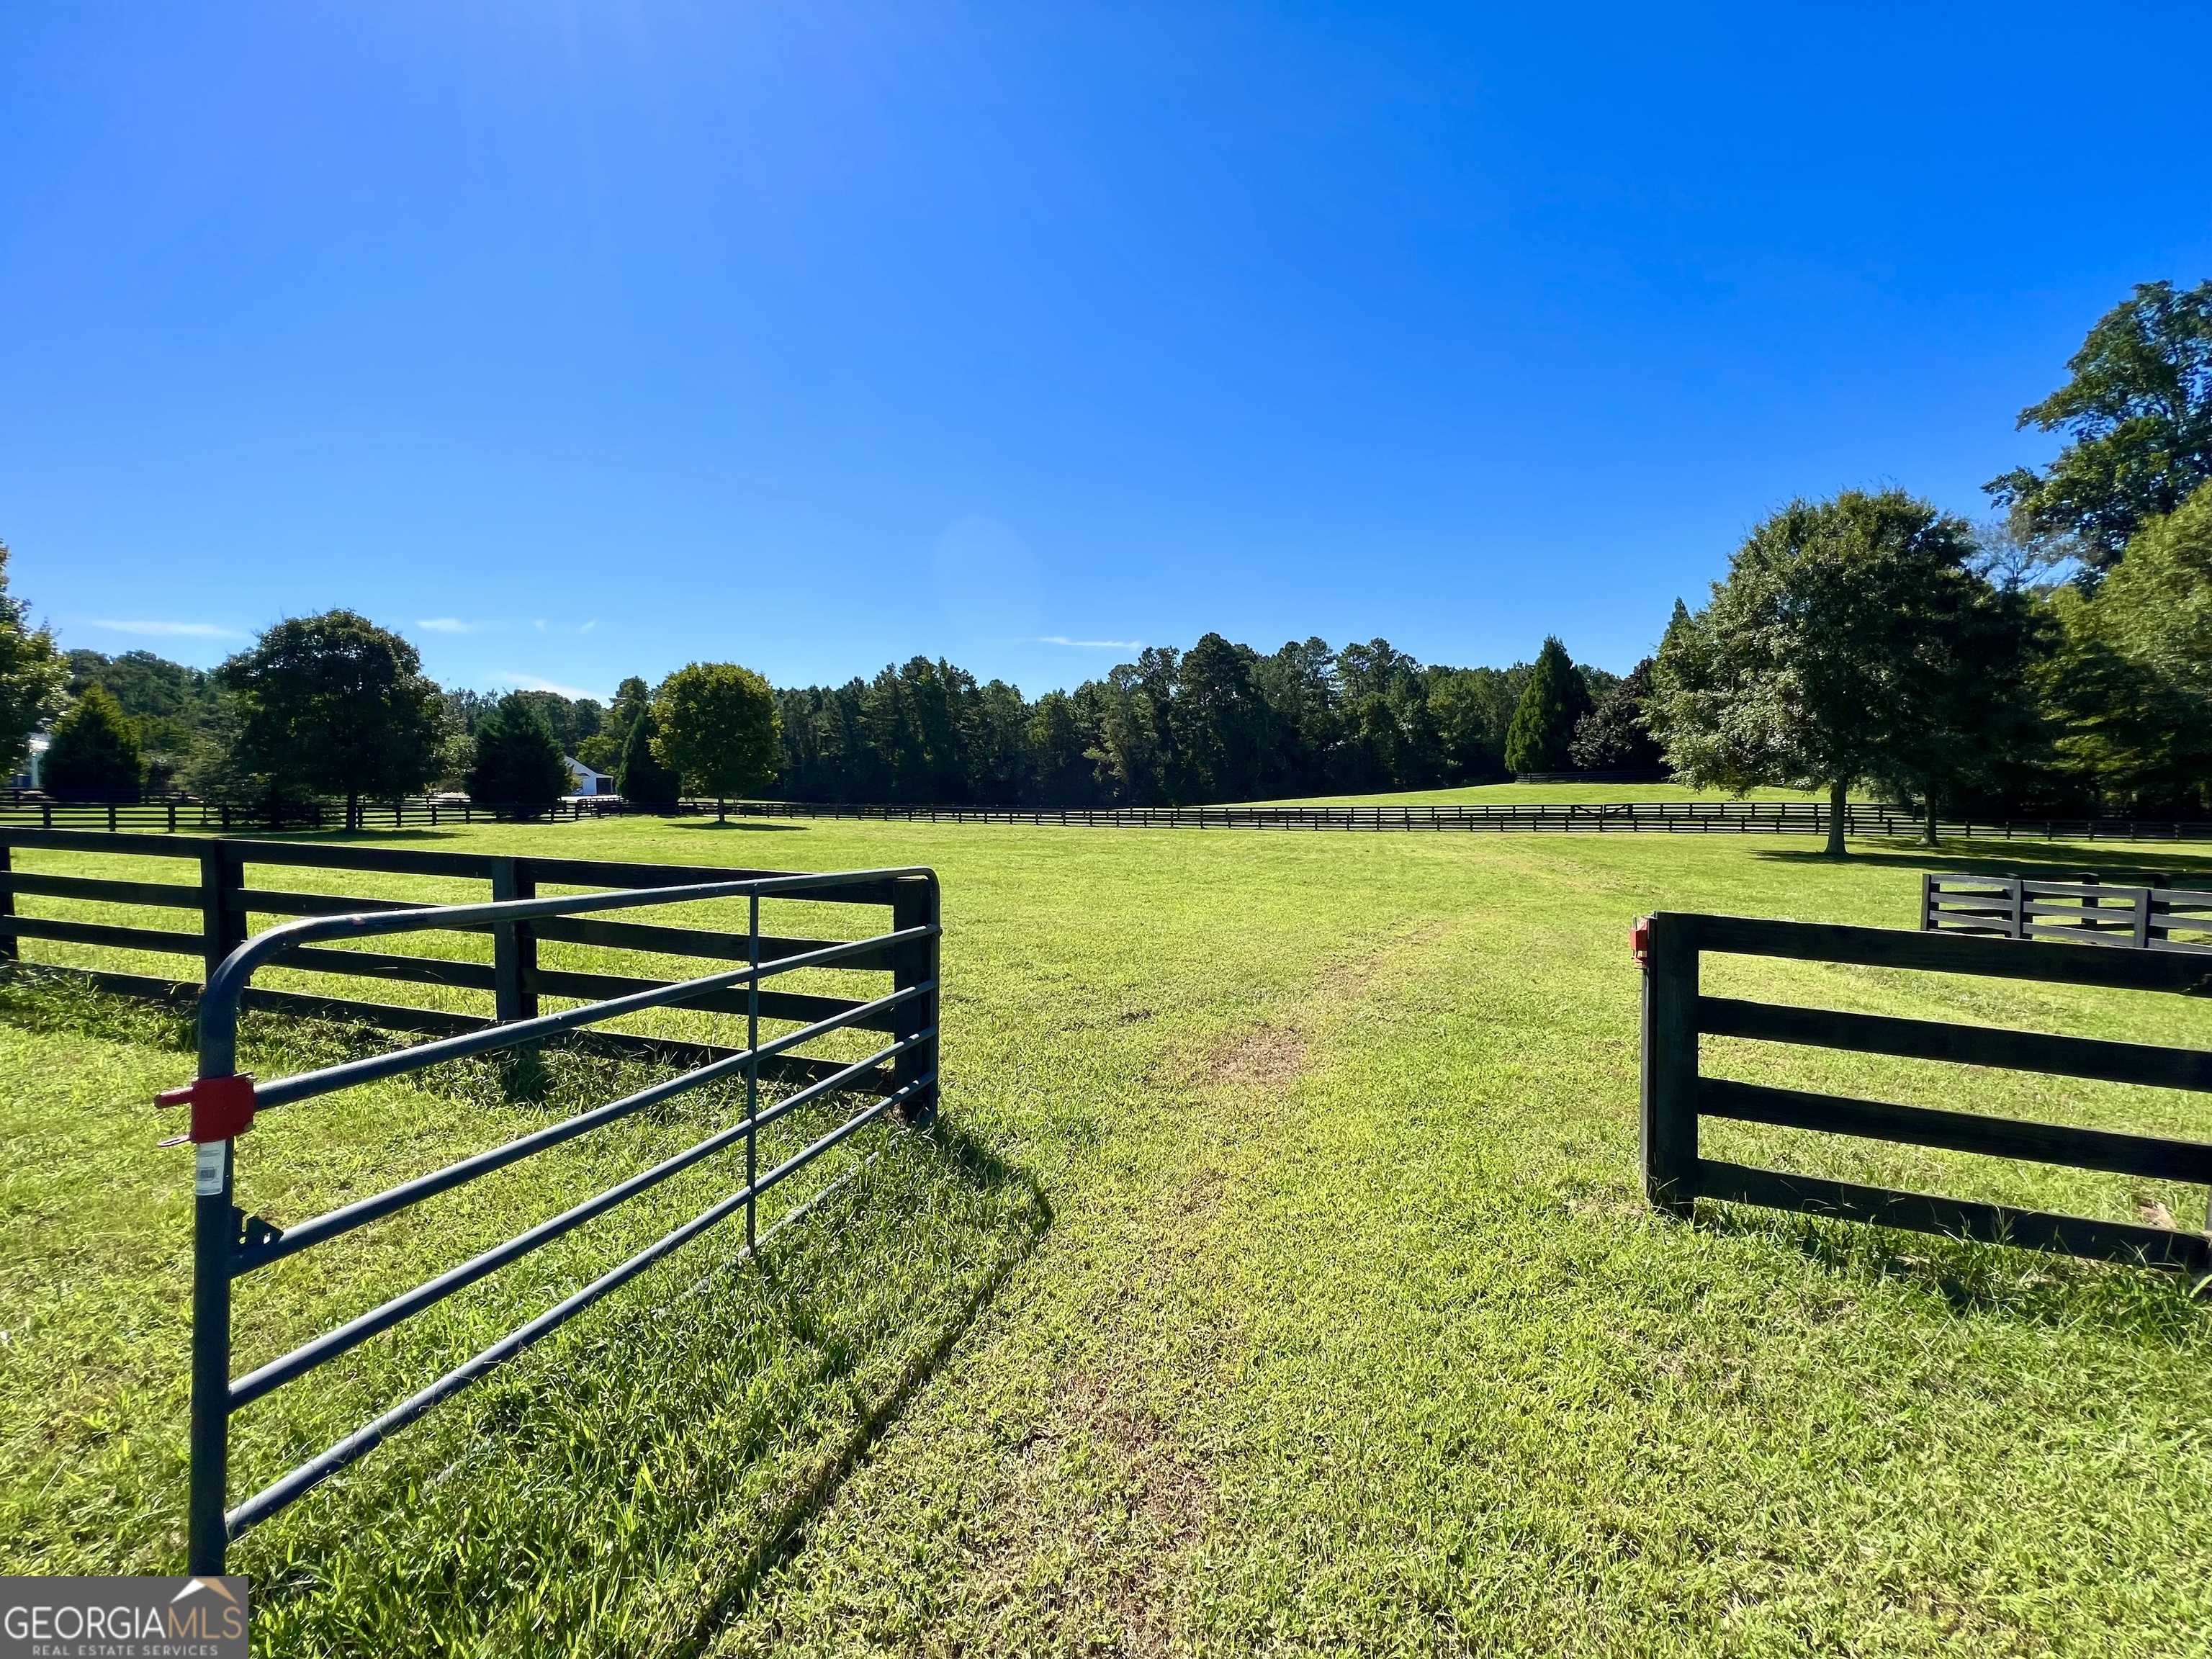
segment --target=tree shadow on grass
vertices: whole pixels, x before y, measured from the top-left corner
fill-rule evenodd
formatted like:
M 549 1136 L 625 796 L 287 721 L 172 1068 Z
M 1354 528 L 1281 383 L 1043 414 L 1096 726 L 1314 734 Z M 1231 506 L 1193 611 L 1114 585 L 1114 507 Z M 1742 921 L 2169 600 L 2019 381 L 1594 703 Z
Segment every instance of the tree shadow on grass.
M 2167 876 L 2176 884 L 2212 884 L 2212 856 L 2137 843 L 2039 848 L 2035 843 L 1978 841 L 1933 848 L 1891 844 L 1855 848 L 1846 863 L 1883 868 L 1907 868 L 1931 873 L 2020 876 L 2033 879 L 2065 881 L 2091 872 L 2107 882 L 2136 885 L 2141 877 L 2154 873 Z M 1753 855 L 1768 862 L 1835 868 L 1838 863 L 1820 852 L 1762 847 Z
M 658 820 L 662 827 L 696 832 L 742 831 L 754 833 L 792 833 L 802 831 L 806 825 L 765 822 L 755 819 L 699 820 L 671 818 Z
M 1939 1298 L 1954 1316 L 2004 1319 L 2061 1328 L 2094 1328 L 2112 1336 L 2173 1348 L 2195 1342 L 2212 1326 L 2212 1306 L 2192 1279 L 2180 1273 L 1825 1218 L 1699 1200 L 1692 1225 L 1705 1232 L 1794 1250 L 1825 1272 L 1843 1278 L 1873 1279 Z

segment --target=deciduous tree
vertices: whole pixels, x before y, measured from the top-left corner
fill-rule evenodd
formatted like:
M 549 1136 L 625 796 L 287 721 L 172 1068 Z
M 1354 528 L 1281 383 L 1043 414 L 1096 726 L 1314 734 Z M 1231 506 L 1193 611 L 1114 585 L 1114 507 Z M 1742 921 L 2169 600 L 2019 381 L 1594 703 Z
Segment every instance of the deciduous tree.
M 1850 787 L 1864 781 L 1919 781 L 1930 789 L 1972 763 L 1984 710 L 1967 678 L 1986 672 L 2007 626 L 2022 625 L 1968 564 L 1975 548 L 1968 526 L 1896 489 L 1876 494 L 1848 491 L 1826 502 L 1796 501 L 1753 530 L 1704 611 L 1670 627 L 1656 664 L 1650 721 L 1675 771 L 1691 783 L 1743 792 L 1759 785 L 1827 789 L 1831 798 L 1828 852 L 1844 855 L 1844 813 Z M 1991 684 L 1991 698 L 2010 696 L 2009 685 Z
M 50 631 L 28 626 L 28 604 L 9 594 L 6 568 L 9 550 L 0 541 L 0 756 L 11 773 L 24 763 L 30 736 L 62 708 L 66 672 Z
M 659 729 L 651 741 L 655 757 L 681 777 L 686 787 L 716 798 L 719 819 L 726 819 L 726 799 L 764 792 L 775 781 L 781 756 L 779 715 L 775 694 L 768 682 L 755 672 L 733 664 L 691 664 L 667 678 L 653 699 L 653 715 Z
M 2212 280 L 2180 292 L 2166 281 L 2137 285 L 2132 295 L 2099 319 L 2069 363 L 2069 383 L 2021 414 L 2019 425 L 2067 432 L 2070 441 L 2043 472 L 2015 468 L 1984 486 L 2000 503 L 2017 508 L 2035 534 L 2056 540 L 2094 568 L 2117 562 L 2136 531 L 2149 519 L 2172 512 L 2212 475 Z
M 1578 723 L 1568 754 L 1575 769 L 1595 771 L 1654 769 L 1663 765 L 1663 753 L 1648 727 L 1644 709 L 1650 696 L 1655 659 L 1646 658 Z
M 228 769 L 252 777 L 272 801 L 316 794 L 345 797 L 348 825 L 357 827 L 362 799 L 392 799 L 422 789 L 446 767 L 449 730 L 439 688 L 420 672 L 420 656 L 409 642 L 350 611 L 335 610 L 319 616 L 286 619 L 266 630 L 252 649 L 231 657 L 215 672 L 214 680 L 234 702 Z
M 2129 545 L 2126 556 L 2091 597 L 2067 589 L 2051 596 L 2051 611 L 2061 631 L 2060 645 L 2042 673 L 2042 690 L 2063 765 L 2076 777 L 2103 792 L 2128 798 L 2138 810 L 2186 803 L 2200 807 L 2212 801 L 2212 483 L 2208 483 L 2171 514 L 2147 521 Z

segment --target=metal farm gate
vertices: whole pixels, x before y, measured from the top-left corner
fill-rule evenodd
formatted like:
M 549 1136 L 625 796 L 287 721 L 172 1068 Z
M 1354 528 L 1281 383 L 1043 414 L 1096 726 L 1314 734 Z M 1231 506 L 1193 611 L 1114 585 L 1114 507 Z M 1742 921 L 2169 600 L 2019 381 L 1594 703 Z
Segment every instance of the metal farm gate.
M 747 1250 L 757 1246 L 758 1199 L 823 1154 L 891 1113 L 916 1124 L 933 1116 L 938 1091 L 939 889 L 934 872 L 921 866 L 811 875 L 495 856 L 353 846 L 0 830 L 0 957 L 15 957 L 23 938 L 104 949 L 201 956 L 208 964 L 205 987 L 102 969 L 38 964 L 130 995 L 198 1002 L 198 1079 L 159 1102 L 190 1109 L 187 1127 L 170 1143 L 193 1145 L 195 1176 L 188 1569 L 198 1576 L 221 1574 L 229 1541 L 692 1239 L 743 1212 Z M 563 1040 L 684 1066 L 677 1075 L 297 1224 L 278 1228 L 237 1206 L 240 1139 L 259 1115 L 473 1054 Z M 703 1085 L 743 1079 L 744 1114 L 696 1142 L 239 1377 L 231 1376 L 233 1285 L 247 1275 L 555 1147 L 610 1127 Z M 423 1310 L 715 1155 L 743 1153 L 744 1176 L 703 1211 L 234 1506 L 228 1503 L 229 1429 L 234 1414 Z M 432 1034 L 428 1040 L 274 1080 L 236 1071 L 239 1017 L 251 1008 Z M 490 902 L 434 905 L 247 886 L 253 866 L 294 866 L 489 879 Z M 492 1017 L 259 988 L 252 981 L 267 967 L 489 991 Z M 187 885 L 12 869 L 9 848 L 190 860 L 202 879 Z M 676 981 L 540 966 L 540 942 L 718 960 L 713 971 Z M 777 937 L 762 933 L 763 900 L 888 909 L 887 925 L 858 939 Z M 744 1017 L 747 1040 L 741 1049 L 593 1028 L 661 1007 Z M 15 912 L 18 897 L 198 911 L 203 927 L 191 933 Z M 802 1107 L 836 1093 L 863 1097 L 834 1127 L 764 1171 L 757 1162 L 761 1132 Z M 433 932 L 492 934 L 493 962 L 330 947 Z M 743 932 L 610 919 L 614 914 L 730 899 L 747 904 Z M 860 999 L 765 988 L 779 976 L 818 969 L 887 974 L 888 988 Z M 818 1039 L 849 1028 L 879 1034 L 874 1052 L 850 1061 L 800 1052 Z M 624 888 L 541 898 L 538 883 Z M 247 917 L 255 911 L 296 916 L 248 937 Z M 540 1012 L 541 996 L 591 1000 L 554 1012 Z M 796 1086 L 763 1105 L 763 1079 Z M 817 1192 L 777 1224 L 795 1220 L 824 1194 Z M 763 1019 L 794 1028 L 763 1039 Z

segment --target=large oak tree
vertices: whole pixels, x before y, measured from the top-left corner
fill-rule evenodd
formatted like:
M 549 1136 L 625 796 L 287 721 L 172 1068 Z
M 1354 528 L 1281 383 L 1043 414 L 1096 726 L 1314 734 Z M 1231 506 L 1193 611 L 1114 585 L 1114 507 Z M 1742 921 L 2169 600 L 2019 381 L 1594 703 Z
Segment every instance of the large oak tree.
M 1968 526 L 1897 489 L 1874 494 L 1850 490 L 1823 502 L 1795 501 L 1753 529 L 1704 610 L 1671 626 L 1656 664 L 1649 720 L 1673 768 L 1686 782 L 1741 793 L 1762 785 L 1827 790 L 1831 802 L 1828 852 L 1843 856 L 1844 807 L 1850 787 L 1869 781 L 1912 789 L 1929 802 L 1973 778 L 2018 726 L 2027 699 L 2027 603 L 1998 592 L 1970 568 L 1975 548 Z

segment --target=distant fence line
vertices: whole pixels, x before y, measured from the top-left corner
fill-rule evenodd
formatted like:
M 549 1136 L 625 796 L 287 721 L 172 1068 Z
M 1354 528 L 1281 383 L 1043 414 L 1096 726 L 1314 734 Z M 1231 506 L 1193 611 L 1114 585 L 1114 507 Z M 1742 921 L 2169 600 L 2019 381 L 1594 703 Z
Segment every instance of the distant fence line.
M 1291 806 L 1066 807 L 730 801 L 729 817 L 1112 828 L 1546 833 L 1755 833 L 1813 836 L 1826 834 L 1832 810 L 1824 803 L 1784 801 L 1360 805 Z M 58 802 L 0 794 L 0 827 L 215 833 L 333 830 L 349 828 L 342 802 L 230 805 L 183 799 L 124 803 Z M 503 806 L 435 798 L 361 804 L 352 828 L 371 830 L 501 821 L 567 822 L 624 815 L 696 817 L 717 812 L 714 801 L 691 800 L 661 805 L 633 805 L 615 797 L 581 797 L 544 806 Z M 1961 837 L 2127 842 L 2212 840 L 2212 821 L 2077 817 L 1940 818 L 1938 833 Z M 1847 834 L 1906 838 L 1923 833 L 1924 819 L 1906 808 L 1855 802 L 1844 808 Z

